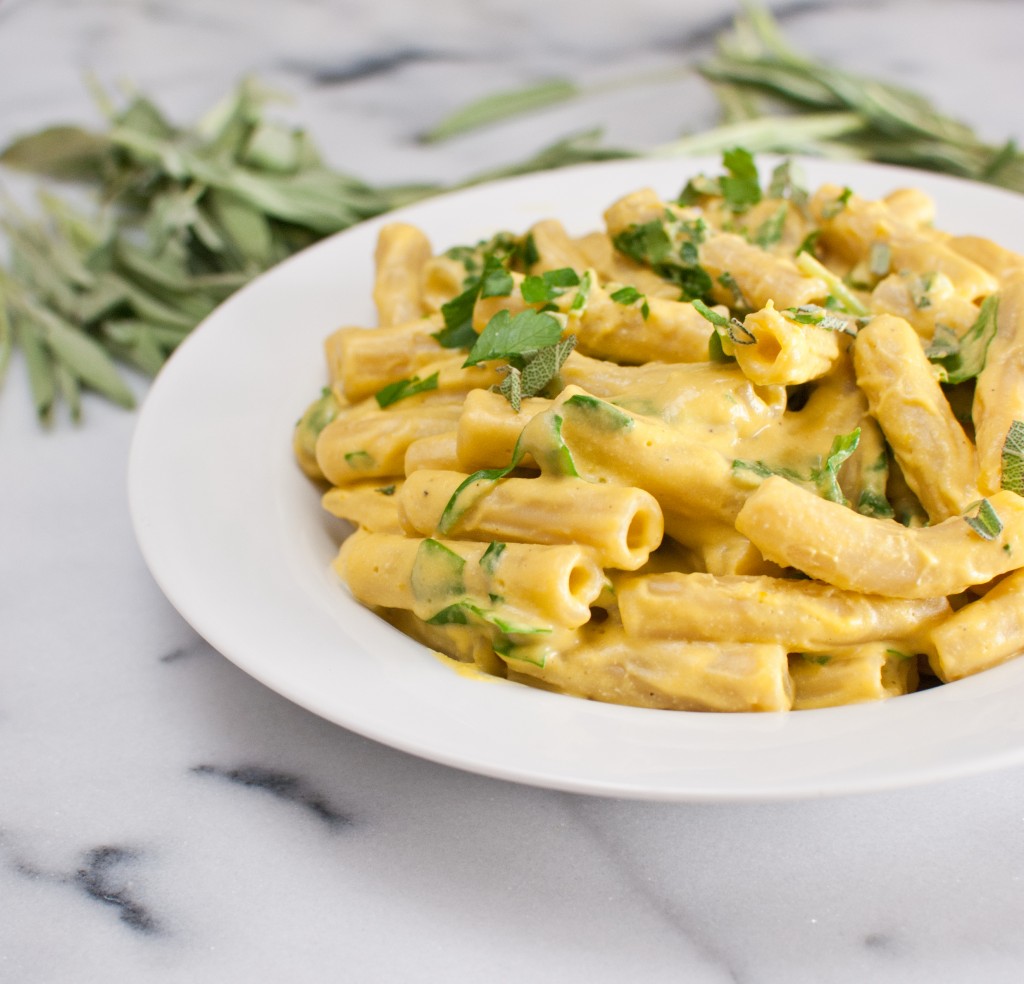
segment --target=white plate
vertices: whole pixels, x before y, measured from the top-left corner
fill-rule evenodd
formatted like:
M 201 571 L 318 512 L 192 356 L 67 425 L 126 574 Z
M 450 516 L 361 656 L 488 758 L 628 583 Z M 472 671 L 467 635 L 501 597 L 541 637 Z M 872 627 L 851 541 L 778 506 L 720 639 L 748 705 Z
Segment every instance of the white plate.
M 591 794 L 674 800 L 767 800 L 878 790 L 953 777 L 1024 761 L 1024 659 L 964 681 L 879 704 L 785 714 L 714 715 L 613 706 L 461 675 L 355 603 L 329 570 L 339 533 L 319 508 L 319 495 L 293 463 L 290 444 L 294 422 L 325 381 L 322 339 L 341 323 L 372 325 L 371 259 L 379 225 L 400 218 L 425 228 L 436 249 L 481 239 L 500 229 L 523 231 L 539 217 L 558 216 L 574 234 L 600 228 L 602 210 L 620 195 L 648 184 L 670 197 L 696 172 L 719 173 L 718 159 L 615 162 L 527 176 L 435 198 L 333 237 L 282 264 L 229 299 L 186 341 L 157 378 L 142 409 L 132 447 L 128 484 L 134 524 L 146 561 L 169 599 L 198 632 L 238 666 L 290 700 L 346 728 L 422 757 L 490 776 Z M 875 198 L 901 185 L 922 187 L 937 198 L 940 228 L 986 235 L 1024 252 L 1024 198 L 973 183 L 874 165 L 805 161 L 810 186 L 829 180 Z

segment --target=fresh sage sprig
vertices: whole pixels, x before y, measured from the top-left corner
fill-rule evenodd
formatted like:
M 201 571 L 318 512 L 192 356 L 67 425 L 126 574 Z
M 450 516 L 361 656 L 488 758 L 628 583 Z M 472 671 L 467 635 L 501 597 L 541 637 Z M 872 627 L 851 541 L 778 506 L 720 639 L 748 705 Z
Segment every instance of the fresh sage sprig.
M 36 410 L 45 421 L 62 399 L 77 418 L 84 387 L 128 407 L 134 403 L 133 393 L 118 367 L 122 362 L 152 376 L 182 339 L 227 296 L 265 269 L 324 236 L 438 190 L 435 186 L 374 187 L 325 165 L 306 132 L 271 119 L 265 109 L 271 95 L 247 79 L 188 130 L 173 126 L 150 99 L 134 95 L 121 110 L 100 94 L 108 125 L 103 133 L 72 126 L 52 127 L 13 141 L 0 155 L 0 164 L 59 181 L 71 182 L 95 192 L 97 208 L 74 207 L 51 191 L 40 196 L 39 215 L 29 215 L 9 202 L 0 221 L 8 246 L 8 269 L 0 271 L 0 368 L 15 343 L 23 350 Z
M 73 206 L 52 191 L 40 196 L 40 214 L 29 216 L 9 203 L 0 209 L 0 229 L 7 240 L 7 266 L 0 270 L 0 380 L 15 346 L 22 350 L 38 415 L 46 421 L 62 400 L 77 419 L 84 388 L 129 407 L 134 399 L 120 368 L 125 364 L 152 375 L 193 327 L 229 295 L 260 272 L 326 235 L 431 194 L 496 178 L 586 162 L 628 157 L 717 154 L 739 146 L 752 153 L 802 153 L 868 159 L 957 174 L 1024 192 L 1024 157 L 1012 143 L 990 146 L 965 125 L 943 115 L 918 94 L 821 63 L 788 45 L 768 11 L 746 2 L 745 11 L 717 41 L 715 57 L 696 67 L 720 101 L 721 124 L 652 149 L 606 147 L 598 130 L 568 135 L 527 158 L 471 176 L 450 187 L 430 183 L 376 187 L 326 164 L 306 131 L 272 118 L 266 108 L 273 95 L 251 80 L 244 81 L 188 129 L 174 125 L 151 99 L 135 94 L 120 106 L 98 89 L 96 95 L 108 125 L 101 132 L 77 126 L 54 126 L 17 139 L 0 153 L 0 164 L 95 192 L 97 207 Z M 504 119 L 589 94 L 568 80 L 550 79 L 522 90 L 488 95 L 435 125 L 424 138 L 439 142 Z
M 942 113 L 922 95 L 892 84 L 845 71 L 790 46 L 768 9 L 748 0 L 733 25 L 716 39 L 715 56 L 693 67 L 679 66 L 680 77 L 695 71 L 709 84 L 720 105 L 720 124 L 643 152 L 652 156 L 713 155 L 738 145 L 754 153 L 797 153 L 872 160 L 958 175 L 1024 192 L 1024 156 L 1012 141 L 994 146 L 979 138 L 969 126 Z M 435 141 L 545 106 L 587 97 L 592 92 L 563 80 L 550 80 L 524 89 L 519 100 L 513 92 L 489 96 L 459 110 L 430 131 L 429 138 Z M 620 88 L 643 83 L 644 79 L 618 81 Z

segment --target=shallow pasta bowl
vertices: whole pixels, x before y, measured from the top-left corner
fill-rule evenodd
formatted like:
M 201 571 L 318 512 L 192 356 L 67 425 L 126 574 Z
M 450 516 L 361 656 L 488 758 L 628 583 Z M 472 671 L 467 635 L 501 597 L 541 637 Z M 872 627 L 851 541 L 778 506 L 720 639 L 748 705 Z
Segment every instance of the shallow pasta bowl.
M 697 172 L 718 173 L 718 160 L 616 161 L 506 180 L 435 198 L 354 228 L 293 257 L 234 295 L 185 341 L 153 384 L 136 425 L 129 468 L 130 505 L 137 538 L 154 578 L 183 617 L 222 654 L 273 690 L 338 725 L 424 758 L 490 776 L 582 793 L 679 801 L 773 800 L 879 790 L 962 776 L 1024 761 L 1024 659 L 968 679 L 883 703 L 782 714 L 715 714 L 650 710 L 601 704 L 458 672 L 356 603 L 330 569 L 342 530 L 320 509 L 319 494 L 294 463 L 290 442 L 295 421 L 326 380 L 321 342 L 339 324 L 372 324 L 372 258 L 379 226 L 398 219 L 423 227 L 436 249 L 477 241 L 503 228 L 519 232 L 543 217 L 558 217 L 574 235 L 600 228 L 602 210 L 620 195 L 648 185 L 670 198 Z M 887 166 L 803 160 L 810 186 L 829 181 L 877 198 L 898 187 L 917 186 L 935 197 L 943 230 L 984 235 L 1024 252 L 1024 198 L 977 184 Z

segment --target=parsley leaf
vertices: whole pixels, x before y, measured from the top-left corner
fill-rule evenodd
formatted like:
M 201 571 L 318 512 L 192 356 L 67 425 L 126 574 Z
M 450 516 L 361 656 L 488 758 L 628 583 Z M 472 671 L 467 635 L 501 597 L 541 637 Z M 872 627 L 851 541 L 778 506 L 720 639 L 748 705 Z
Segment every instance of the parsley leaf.
M 733 212 L 740 213 L 759 203 L 762 198 L 759 176 L 753 155 L 746 149 L 737 147 L 723 152 L 723 165 L 729 173 L 719 178 L 719 185 L 726 204 Z
M 643 320 L 647 320 L 650 313 L 650 308 L 646 296 L 633 286 L 625 286 L 610 294 L 611 300 L 624 306 L 629 306 L 639 301 L 641 313 Z
M 571 268 L 567 267 L 545 272 L 543 274 L 524 277 L 521 287 L 521 292 L 524 300 L 531 304 L 537 303 L 541 304 L 553 301 L 560 296 L 570 287 L 579 286 L 581 282 L 578 274 Z
M 713 283 L 709 275 L 699 264 L 697 248 L 706 236 L 706 224 L 701 220 L 688 220 L 668 212 L 665 217 L 630 226 L 614 235 L 613 242 L 615 248 L 637 262 L 646 265 L 661 277 L 680 286 L 683 300 L 703 297 L 711 291 Z
M 501 359 L 508 360 L 555 344 L 561 340 L 562 326 L 552 315 L 530 309 L 512 315 L 506 310 L 500 310 L 491 319 L 477 338 L 464 364 L 465 368 L 486 361 Z
M 432 335 L 444 348 L 469 348 L 476 342 L 477 334 L 473 326 L 473 314 L 477 300 L 481 297 L 508 296 L 513 290 L 513 280 L 505 264 L 508 260 L 498 253 L 488 253 L 484 258 L 480 274 L 468 277 L 464 291 L 441 306 L 441 313 L 446 327 Z

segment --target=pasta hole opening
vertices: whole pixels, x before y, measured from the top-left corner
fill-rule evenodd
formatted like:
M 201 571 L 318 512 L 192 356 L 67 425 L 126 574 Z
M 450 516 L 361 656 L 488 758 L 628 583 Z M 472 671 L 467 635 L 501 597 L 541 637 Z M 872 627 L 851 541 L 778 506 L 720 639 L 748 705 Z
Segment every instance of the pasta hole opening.
M 653 517 L 647 509 L 639 509 L 631 518 L 626 531 L 625 542 L 628 550 L 633 551 L 642 549 L 651 545 L 653 528 Z
M 568 572 L 567 586 L 569 595 L 589 607 L 590 603 L 597 597 L 601 589 L 601 581 L 598 570 L 594 565 L 581 562 L 572 566 Z
M 774 334 L 762 333 L 757 341 L 755 350 L 756 354 L 756 362 L 765 367 L 770 367 L 777 362 L 783 351 L 783 346 Z

